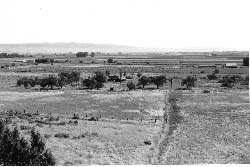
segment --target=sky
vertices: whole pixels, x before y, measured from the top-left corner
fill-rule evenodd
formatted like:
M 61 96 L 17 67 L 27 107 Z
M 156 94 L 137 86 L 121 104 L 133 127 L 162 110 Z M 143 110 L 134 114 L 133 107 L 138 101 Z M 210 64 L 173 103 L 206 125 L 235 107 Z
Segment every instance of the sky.
M 39 43 L 46 42 L 50 43 L 61 42 L 73 42 L 86 43 L 109 44 L 124 45 L 155 48 L 201 48 L 222 49 L 249 50 L 250 42 L 250 0 L 0 0 L 0 43 Z

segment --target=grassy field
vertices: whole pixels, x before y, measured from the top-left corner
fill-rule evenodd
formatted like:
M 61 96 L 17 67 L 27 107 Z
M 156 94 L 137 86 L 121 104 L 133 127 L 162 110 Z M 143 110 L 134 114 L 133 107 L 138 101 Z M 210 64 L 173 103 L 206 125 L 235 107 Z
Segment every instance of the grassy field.
M 160 120 L 155 124 L 150 119 L 150 114 L 154 115 L 155 111 L 161 111 L 164 106 L 163 97 L 163 91 L 149 91 L 145 92 L 144 101 L 145 111 L 140 113 L 138 104 L 141 100 L 141 91 L 113 93 L 87 92 L 58 91 L 56 92 L 24 92 L 20 93 L 14 92 L 1 92 L 1 107 L 4 108 L 22 109 L 22 106 L 28 112 L 36 112 L 35 108 L 40 110 L 41 117 L 45 117 L 49 112 L 54 116 L 59 116 L 59 122 L 69 122 L 75 112 L 79 113 L 81 119 L 79 120 L 77 125 L 65 124 L 67 125 L 42 125 L 42 127 L 37 127 L 42 134 L 50 137 L 46 139 L 47 145 L 51 149 L 57 160 L 57 165 L 102 164 L 150 164 L 154 149 L 154 145 L 149 146 L 144 144 L 145 140 L 153 141 L 157 134 L 160 128 Z M 183 98 L 180 104 L 182 114 L 185 118 L 174 133 L 170 140 L 170 144 L 166 149 L 161 158 L 160 164 L 180 164 L 225 163 L 250 163 L 250 145 L 249 141 L 250 137 L 249 132 L 250 128 L 249 97 L 248 90 L 219 90 L 212 94 L 203 94 L 200 89 L 196 89 L 191 92 L 189 91 L 183 92 Z M 86 114 L 101 115 L 101 119 L 96 122 L 82 120 Z M 37 126 L 37 123 L 30 123 L 26 120 L 14 120 L 18 125 Z M 57 133 L 64 133 L 69 134 L 68 138 L 58 138 L 53 136 Z M 78 137 L 85 133 L 84 137 L 78 139 Z M 160 116 L 163 112 L 157 112 Z
M 164 112 L 165 103 L 164 99 L 166 91 L 170 89 L 169 83 L 160 89 L 155 89 L 155 85 L 149 86 L 144 90 L 127 91 L 126 83 L 106 83 L 104 88 L 97 90 L 78 90 L 74 87 L 66 86 L 59 90 L 39 91 L 16 86 L 16 80 L 21 77 L 37 76 L 42 77 L 51 74 L 57 75 L 60 71 L 76 70 L 81 71 L 81 78 L 92 74 L 96 70 L 112 70 L 117 74 L 122 67 L 135 73 L 142 70 L 145 75 L 157 75 L 162 72 L 168 76 L 175 75 L 181 77 L 196 73 L 199 78 L 211 73 L 212 69 L 204 70 L 203 75 L 198 68 L 186 68 L 173 71 L 167 71 L 168 67 L 158 66 L 137 66 L 133 69 L 129 66 L 122 66 L 97 64 L 85 65 L 71 63 L 65 64 L 22 66 L 17 65 L 10 68 L 0 69 L 0 117 L 7 118 L 10 111 L 24 113 L 18 116 L 11 116 L 10 126 L 18 126 L 24 136 L 28 136 L 31 127 L 35 126 L 44 137 L 46 147 L 50 148 L 56 159 L 56 165 L 85 165 L 96 164 L 101 165 L 116 164 L 123 165 L 155 164 L 154 159 L 158 159 L 157 164 L 207 164 L 250 163 L 250 133 L 249 86 L 238 88 L 222 88 L 219 83 L 206 80 L 201 81 L 191 90 L 178 90 L 183 95 L 178 104 L 181 108 L 180 113 L 183 118 L 172 135 L 167 138 L 161 138 L 167 145 L 160 145 L 161 154 L 157 154 L 159 137 L 162 126 L 162 116 Z M 231 69 L 219 69 L 219 75 L 234 74 L 248 75 L 248 68 Z M 174 80 L 174 88 L 180 87 L 180 80 Z M 98 117 L 98 121 L 90 121 L 90 117 Z M 108 91 L 110 87 L 115 87 L 115 92 Z M 16 72 L 23 68 L 28 72 Z M 74 114 L 80 115 L 77 119 L 73 119 Z M 204 93 L 203 90 L 209 90 L 209 93 Z M 24 115 L 28 113 L 32 116 Z

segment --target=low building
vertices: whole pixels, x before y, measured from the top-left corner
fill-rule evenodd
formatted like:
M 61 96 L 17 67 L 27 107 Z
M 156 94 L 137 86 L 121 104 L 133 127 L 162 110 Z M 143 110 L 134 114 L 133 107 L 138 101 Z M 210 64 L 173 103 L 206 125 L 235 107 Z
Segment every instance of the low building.
M 223 66 L 226 68 L 237 68 L 237 64 L 235 63 L 227 63 Z
M 15 62 L 28 63 L 35 63 L 35 60 L 33 59 L 23 59 L 21 60 L 15 60 Z

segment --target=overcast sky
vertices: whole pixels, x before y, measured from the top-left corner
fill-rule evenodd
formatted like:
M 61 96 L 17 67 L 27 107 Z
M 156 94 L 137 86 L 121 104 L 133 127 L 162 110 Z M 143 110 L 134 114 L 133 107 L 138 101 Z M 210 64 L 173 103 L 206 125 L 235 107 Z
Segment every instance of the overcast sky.
M 177 48 L 212 48 L 244 50 L 248 50 L 250 45 L 250 0 L 0 0 L 0 43 L 11 43 L 56 42 L 72 42 L 91 43 L 112 44 L 138 46 L 144 47 Z

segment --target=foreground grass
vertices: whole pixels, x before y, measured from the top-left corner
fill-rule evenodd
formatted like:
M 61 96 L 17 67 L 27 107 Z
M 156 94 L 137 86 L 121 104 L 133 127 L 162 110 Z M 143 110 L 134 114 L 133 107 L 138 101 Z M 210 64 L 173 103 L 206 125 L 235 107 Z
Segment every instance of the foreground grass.
M 151 91 L 115 92 L 109 93 L 100 91 L 96 92 L 66 90 L 65 92 L 56 94 L 29 96 L 33 94 L 18 94 L 14 92 L 16 96 L 14 101 L 9 101 L 7 95 L 1 101 L 3 109 L 8 107 L 24 109 L 28 112 L 36 112 L 38 108 L 41 113 L 46 114 L 51 113 L 60 117 L 60 121 L 68 122 L 75 112 L 79 113 L 82 119 L 86 114 L 99 116 L 101 114 L 102 119 L 96 122 L 92 122 L 84 120 L 79 120 L 77 125 L 68 124 L 64 125 L 43 125 L 38 127 L 41 133 L 47 137 L 47 144 L 55 156 L 58 165 L 101 164 L 150 164 L 150 159 L 155 145 L 145 145 L 144 140 L 154 141 L 160 128 L 160 120 L 156 124 L 150 123 L 146 120 L 151 112 L 163 110 L 163 92 L 159 91 Z M 216 89 L 215 93 L 204 94 L 201 89 L 197 88 L 191 91 L 183 91 L 183 98 L 179 105 L 181 106 L 181 113 L 184 119 L 175 131 L 169 140 L 169 145 L 166 146 L 165 151 L 161 156 L 159 164 L 191 164 L 224 163 L 250 163 L 250 134 L 249 97 L 248 90 L 224 90 Z M 14 120 L 18 125 L 37 126 L 37 124 L 22 120 Z M 70 136 L 66 138 L 59 138 L 54 135 L 58 133 L 65 133 Z M 144 106 L 144 111 L 140 113 L 138 104 L 142 102 Z M 23 130 L 24 134 L 29 130 Z M 143 119 L 142 123 L 139 119 Z

